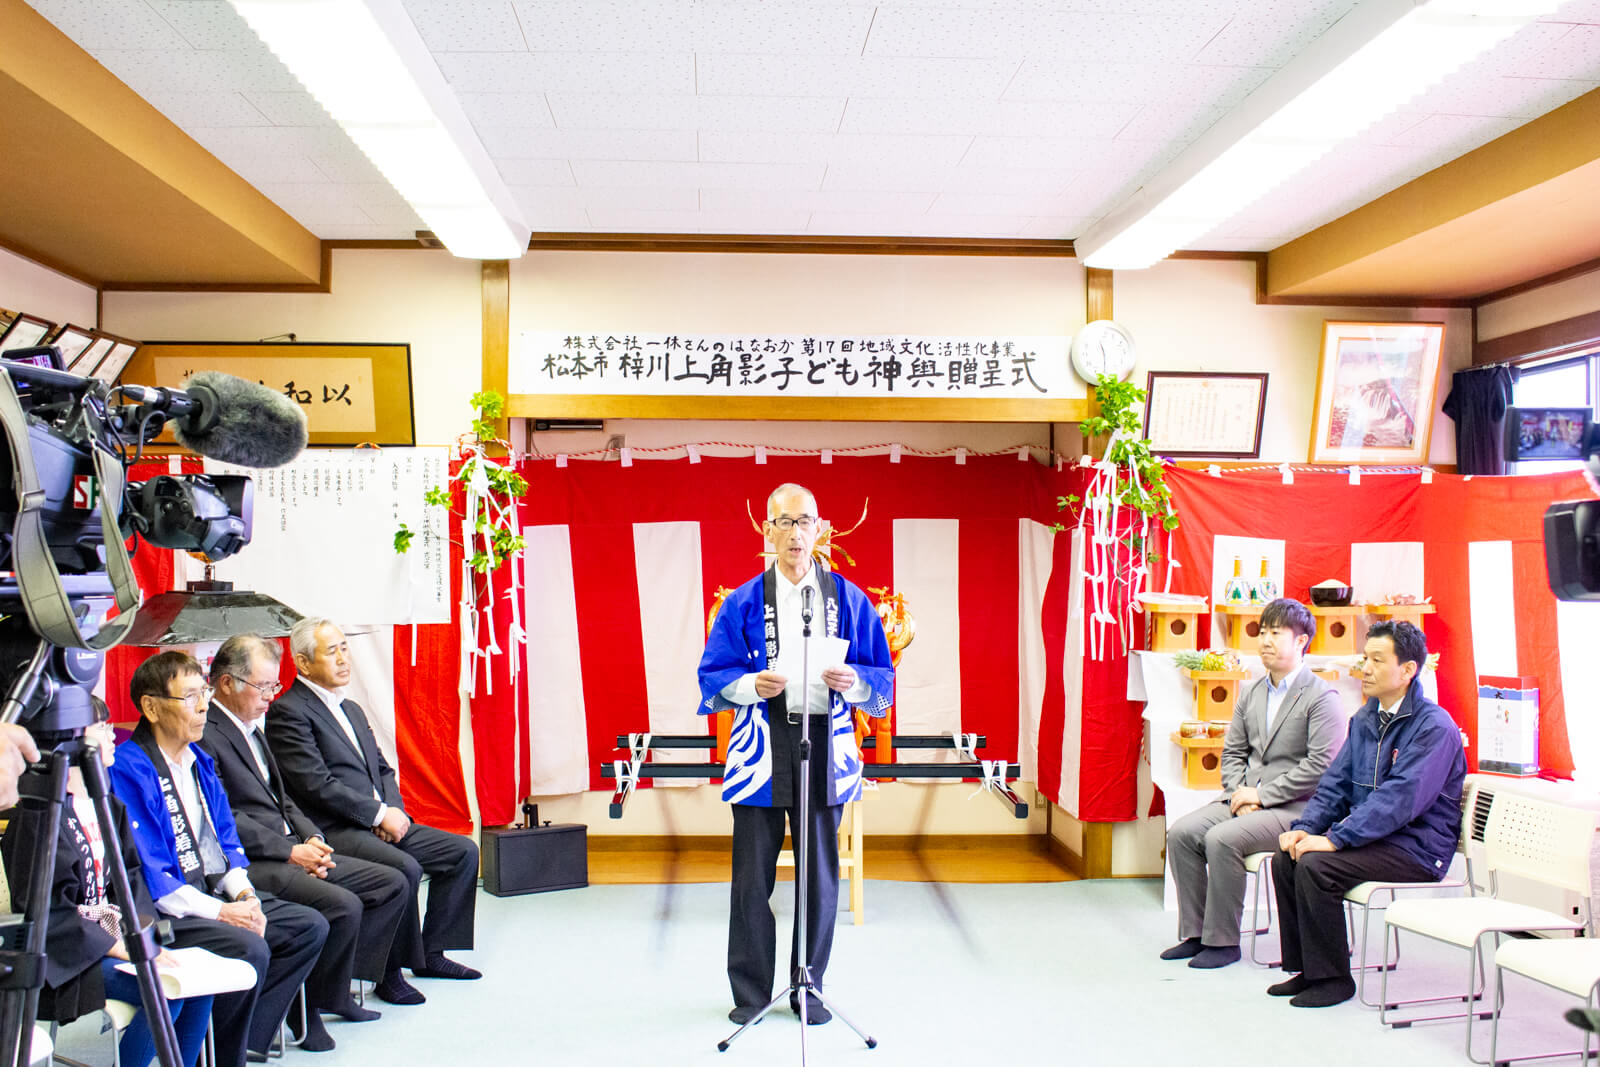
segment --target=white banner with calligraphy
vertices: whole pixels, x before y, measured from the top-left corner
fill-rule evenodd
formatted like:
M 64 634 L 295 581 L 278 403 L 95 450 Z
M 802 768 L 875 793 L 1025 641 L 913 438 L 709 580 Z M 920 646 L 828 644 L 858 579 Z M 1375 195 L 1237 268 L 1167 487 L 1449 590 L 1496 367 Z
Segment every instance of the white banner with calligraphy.
M 451 617 L 447 510 L 422 503 L 427 488 L 448 483 L 449 449 L 438 447 L 306 451 L 283 468 L 249 469 L 206 460 L 207 473 L 248 475 L 255 482 L 253 540 L 241 553 L 215 565 L 216 577 L 234 582 L 236 587 L 270 595 L 305 615 L 325 615 L 345 624 L 444 623 Z M 406 555 L 395 553 L 392 537 L 402 522 L 416 534 Z M 200 563 L 182 555 L 192 579 L 200 577 Z
M 523 331 L 514 336 L 508 384 L 512 394 L 687 396 L 779 396 L 1049 399 L 1082 396 L 1082 389 L 1073 385 L 1068 362 L 1069 336 L 961 337 L 900 335 L 581 333 Z

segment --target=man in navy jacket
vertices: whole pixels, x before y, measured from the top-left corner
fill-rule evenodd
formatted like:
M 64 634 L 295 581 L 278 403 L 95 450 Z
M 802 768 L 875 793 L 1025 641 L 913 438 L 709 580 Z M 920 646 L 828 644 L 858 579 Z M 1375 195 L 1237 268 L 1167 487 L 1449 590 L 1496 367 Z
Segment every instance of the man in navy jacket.
M 1289 996 L 1296 1007 L 1326 1007 L 1346 1001 L 1355 994 L 1342 903 L 1343 893 L 1364 881 L 1437 881 L 1448 871 L 1459 837 L 1465 764 L 1460 729 L 1445 710 L 1423 697 L 1419 675 L 1428 654 L 1422 630 L 1407 622 L 1379 622 L 1368 631 L 1361 689 L 1368 700 L 1352 718 L 1346 744 L 1327 771 L 1303 813 L 1280 838 L 1271 873 L 1280 910 L 1283 969 L 1297 974 L 1268 988 L 1270 996 Z

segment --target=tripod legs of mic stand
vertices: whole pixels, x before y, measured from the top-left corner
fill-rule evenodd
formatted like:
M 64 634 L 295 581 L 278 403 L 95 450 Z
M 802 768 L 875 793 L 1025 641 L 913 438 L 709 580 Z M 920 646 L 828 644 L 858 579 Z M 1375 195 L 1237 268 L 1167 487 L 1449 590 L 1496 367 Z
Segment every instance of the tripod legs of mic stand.
M 799 794 L 799 812 L 798 825 L 791 817 L 791 829 L 796 861 L 796 945 L 805 962 L 796 967 L 788 989 L 774 997 L 759 1013 L 718 1044 L 718 1051 L 724 1051 L 746 1030 L 757 1023 L 786 997 L 795 998 L 801 1023 L 800 1035 L 801 1065 L 805 1067 L 809 998 L 815 996 L 832 1015 L 838 1017 L 872 1050 L 878 1043 L 840 1013 L 821 993 L 811 975 L 808 929 L 810 817 L 811 779 L 812 772 L 810 730 L 812 716 L 809 712 L 809 640 L 811 636 L 811 618 L 809 611 L 804 617 L 801 683 L 801 736 L 799 744 L 800 765 L 795 787 Z M 831 714 L 825 717 L 825 728 L 831 728 Z M 823 921 L 833 922 L 837 916 L 829 915 Z

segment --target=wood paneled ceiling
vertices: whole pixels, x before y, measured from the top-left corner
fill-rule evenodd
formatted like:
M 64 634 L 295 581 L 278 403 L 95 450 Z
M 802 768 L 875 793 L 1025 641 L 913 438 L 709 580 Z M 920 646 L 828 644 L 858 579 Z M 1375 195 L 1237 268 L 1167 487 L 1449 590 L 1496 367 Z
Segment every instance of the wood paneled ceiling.
M 534 230 L 575 235 L 725 235 L 771 246 L 772 239 L 939 240 L 1026 246 L 1067 241 L 1119 203 L 1351 8 L 1356 0 L 923 0 L 754 4 L 741 0 L 407 0 L 403 3 Z M 411 239 L 421 221 L 222 0 L 0 0 L 0 125 L 8 149 L 0 163 L 0 244 L 98 285 L 317 285 L 326 240 Z M 1292 300 L 1469 299 L 1600 256 L 1600 0 L 1572 0 L 1196 242 L 1200 250 L 1267 253 L 1266 294 Z

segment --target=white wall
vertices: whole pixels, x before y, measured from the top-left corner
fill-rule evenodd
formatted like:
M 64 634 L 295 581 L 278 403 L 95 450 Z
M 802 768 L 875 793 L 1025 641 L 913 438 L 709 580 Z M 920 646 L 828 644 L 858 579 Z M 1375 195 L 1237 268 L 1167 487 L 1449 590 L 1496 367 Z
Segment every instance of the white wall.
M 1131 330 L 1140 352 L 1133 379 L 1141 382 L 1149 370 L 1266 371 L 1269 375 L 1261 454 L 1262 461 L 1303 463 L 1308 460 L 1323 320 L 1445 322 L 1445 330 L 1429 455 L 1430 463 L 1454 463 L 1453 422 L 1438 412 L 1449 392 L 1451 373 L 1471 364 L 1471 313 L 1465 309 L 1357 308 L 1254 304 L 1254 264 L 1238 260 L 1167 260 L 1145 271 L 1119 272 L 1114 276 L 1114 317 Z
M 0 306 L 61 324 L 69 323 L 89 327 L 96 327 L 96 289 L 8 251 L 0 248 Z
M 292 332 L 300 342 L 410 343 L 416 438 L 418 445 L 447 445 L 466 430 L 470 418 L 469 397 L 481 388 L 482 333 L 480 264 L 444 252 L 340 249 L 334 252 L 332 292 L 327 294 L 107 292 L 102 303 L 106 330 L 143 341 L 251 341 Z
M 1478 310 L 1477 332 L 1479 340 L 1487 340 L 1535 327 L 1600 310 L 1600 269 L 1592 272 L 1482 305 Z

